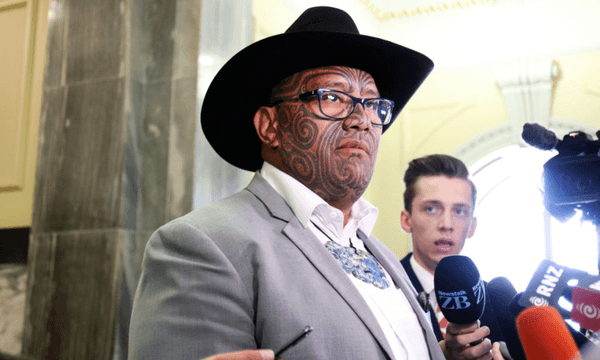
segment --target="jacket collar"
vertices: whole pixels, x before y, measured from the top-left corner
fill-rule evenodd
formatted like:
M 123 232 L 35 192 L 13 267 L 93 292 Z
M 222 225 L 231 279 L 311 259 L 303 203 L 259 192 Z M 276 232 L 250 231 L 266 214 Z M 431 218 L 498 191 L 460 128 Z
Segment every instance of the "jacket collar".
M 263 202 L 273 217 L 288 223 L 283 227 L 283 233 L 293 242 L 309 261 L 355 312 L 390 358 L 394 359 L 391 348 L 381 328 L 366 302 L 343 270 L 336 262 L 310 229 L 304 228 L 291 209 L 282 198 L 258 172 L 247 189 Z M 423 329 L 432 359 L 444 359 L 441 349 L 432 331 L 425 330 L 431 328 L 429 322 L 417 301 L 417 294 L 396 257 L 397 265 L 390 258 L 389 253 L 386 257 L 384 247 L 373 236 L 367 236 L 359 230 L 359 236 L 369 250 L 388 272 L 398 287 L 404 292 L 417 315 Z
M 309 261 L 355 312 L 390 358 L 394 359 L 392 350 L 380 326 L 362 296 L 352 283 L 347 275 L 310 229 L 304 228 L 291 209 L 279 195 L 260 174 L 256 173 L 247 190 L 254 194 L 259 200 L 263 202 L 274 218 L 287 222 L 283 229 L 283 233 L 293 242 Z

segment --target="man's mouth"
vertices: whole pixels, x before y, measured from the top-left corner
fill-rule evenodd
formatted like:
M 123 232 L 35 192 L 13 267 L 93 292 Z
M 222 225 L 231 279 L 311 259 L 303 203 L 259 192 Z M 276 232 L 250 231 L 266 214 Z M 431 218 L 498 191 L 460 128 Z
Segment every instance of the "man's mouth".
M 450 240 L 446 239 L 442 239 L 435 241 L 434 245 L 435 244 L 437 246 L 453 246 L 454 244 L 454 242 Z
M 339 147 L 339 149 L 360 150 L 361 150 L 369 154 L 368 146 L 362 142 L 355 140 L 346 140 L 342 141 Z

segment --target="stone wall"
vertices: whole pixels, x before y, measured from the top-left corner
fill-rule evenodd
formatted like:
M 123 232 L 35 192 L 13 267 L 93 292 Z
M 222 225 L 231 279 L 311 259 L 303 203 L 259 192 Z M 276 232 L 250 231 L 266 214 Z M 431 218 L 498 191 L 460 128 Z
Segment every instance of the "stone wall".
M 39 135 L 32 224 L 27 266 L 29 279 L 24 310 L 22 354 L 37 359 L 119 359 L 127 357 L 128 322 L 145 244 L 151 232 L 161 225 L 190 211 L 192 207 L 195 132 L 198 119 L 197 93 L 200 16 L 200 2 L 192 0 L 52 0 L 49 22 Z
M 27 276 L 25 264 L 2 264 L 0 267 L 0 352 L 17 355 L 21 353 L 22 343 L 25 299 L 26 284 Z

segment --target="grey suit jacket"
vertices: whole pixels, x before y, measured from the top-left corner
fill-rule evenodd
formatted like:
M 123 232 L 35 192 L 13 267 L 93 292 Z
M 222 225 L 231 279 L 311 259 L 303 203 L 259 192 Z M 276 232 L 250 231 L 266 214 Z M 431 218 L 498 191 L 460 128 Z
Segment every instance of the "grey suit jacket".
M 258 173 L 245 190 L 192 212 L 161 227 L 151 237 L 146 247 L 142 274 L 136 294 L 130 327 L 129 359 L 199 359 L 213 354 L 244 349 L 268 348 L 276 351 L 299 333 L 307 324 L 315 328 L 309 336 L 285 354 L 284 359 L 394 359 L 391 348 L 369 307 L 342 268 L 310 230 L 303 227 L 283 199 Z M 396 285 L 406 294 L 423 327 L 414 330 L 425 333 L 432 359 L 445 359 L 425 314 L 416 300 L 416 295 L 397 257 L 375 238 L 360 234 L 366 246 L 391 275 Z

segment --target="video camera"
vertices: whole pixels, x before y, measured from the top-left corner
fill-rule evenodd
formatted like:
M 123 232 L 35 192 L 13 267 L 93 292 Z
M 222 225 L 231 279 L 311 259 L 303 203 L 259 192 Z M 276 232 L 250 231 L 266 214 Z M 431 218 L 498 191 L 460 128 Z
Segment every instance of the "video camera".
M 554 133 L 538 124 L 526 123 L 523 128 L 522 137 L 525 142 L 541 150 L 557 150 L 558 154 L 544 164 L 543 180 L 544 194 L 544 205 L 547 211 L 559 221 L 564 222 L 572 217 L 578 208 L 582 213 L 582 220 L 591 221 L 597 228 L 600 224 L 600 140 L 593 140 L 591 136 L 581 131 L 573 131 L 564 136 L 563 140 L 559 140 Z M 596 137 L 600 139 L 600 131 L 596 131 Z

